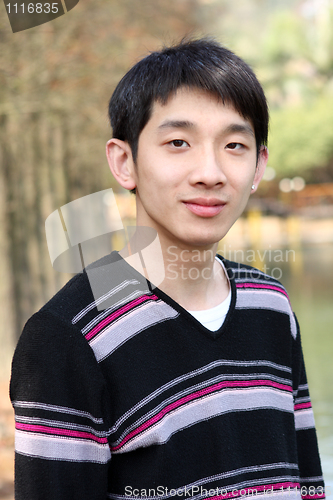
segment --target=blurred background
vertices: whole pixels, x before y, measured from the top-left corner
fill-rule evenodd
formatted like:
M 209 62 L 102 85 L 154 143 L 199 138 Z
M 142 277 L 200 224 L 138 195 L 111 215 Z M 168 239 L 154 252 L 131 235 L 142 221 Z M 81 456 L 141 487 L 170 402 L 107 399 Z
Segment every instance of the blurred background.
M 271 118 L 269 142 L 270 158 L 266 175 L 257 193 L 251 198 L 244 214 L 221 243 L 219 250 L 225 257 L 259 267 L 280 280 L 288 289 L 293 307 L 301 325 L 303 344 L 325 478 L 333 493 L 333 291 L 332 280 L 333 258 L 333 0 L 157 0 L 82 0 L 72 11 L 48 23 L 13 35 L 3 3 L 0 7 L 0 377 L 0 499 L 13 499 L 13 416 L 8 397 L 10 363 L 14 348 L 25 321 L 47 301 L 71 276 L 54 270 L 49 259 L 44 230 L 45 220 L 53 211 L 72 200 L 111 187 L 116 194 L 121 215 L 130 225 L 134 223 L 134 197 L 120 190 L 109 173 L 104 151 L 110 132 L 107 116 L 107 104 L 116 83 L 131 66 L 148 52 L 179 40 L 188 33 L 198 36 L 209 34 L 242 57 L 252 66 L 264 87 L 269 102 Z

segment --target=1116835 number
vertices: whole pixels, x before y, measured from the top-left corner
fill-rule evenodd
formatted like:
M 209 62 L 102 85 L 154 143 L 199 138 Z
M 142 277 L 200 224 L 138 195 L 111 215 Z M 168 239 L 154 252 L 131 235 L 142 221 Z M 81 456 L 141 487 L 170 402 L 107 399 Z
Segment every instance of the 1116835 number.
M 52 14 L 58 13 L 58 3 L 35 3 L 37 4 L 32 3 L 26 4 L 24 3 L 20 4 L 16 3 L 12 5 L 10 4 L 5 5 L 8 9 L 8 14 L 16 14 L 23 13 L 21 14 L 27 13 L 31 14 L 34 13 L 39 14 L 44 13 L 48 14 L 49 13 L 54 13 Z

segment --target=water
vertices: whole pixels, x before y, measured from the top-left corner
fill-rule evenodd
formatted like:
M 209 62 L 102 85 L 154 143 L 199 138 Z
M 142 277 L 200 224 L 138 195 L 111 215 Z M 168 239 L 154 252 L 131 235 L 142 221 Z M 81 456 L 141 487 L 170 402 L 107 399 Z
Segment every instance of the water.
M 281 269 L 282 275 L 280 280 L 287 288 L 293 308 L 298 318 L 300 324 L 304 355 L 317 430 L 319 446 L 324 476 L 327 488 L 327 496 L 333 495 L 333 285 L 332 281 L 333 273 L 333 244 L 328 244 L 321 246 L 309 246 L 300 248 L 287 260 L 278 264 Z

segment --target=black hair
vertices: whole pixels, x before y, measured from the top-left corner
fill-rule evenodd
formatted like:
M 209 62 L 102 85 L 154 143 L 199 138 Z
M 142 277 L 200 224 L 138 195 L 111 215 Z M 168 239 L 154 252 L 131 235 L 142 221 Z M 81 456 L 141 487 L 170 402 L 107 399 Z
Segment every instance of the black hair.
M 134 161 L 136 161 L 138 146 L 139 135 L 150 118 L 154 102 L 158 101 L 165 105 L 170 96 L 176 92 L 180 87 L 195 88 L 201 89 L 216 95 L 225 104 L 231 104 L 239 114 L 252 123 L 254 128 L 258 155 L 261 145 L 267 144 L 268 126 L 269 117 L 267 104 L 264 92 L 252 69 L 240 58 L 214 40 L 206 38 L 187 41 L 183 40 L 180 44 L 152 53 L 133 66 L 125 75 L 118 84 L 109 102 L 109 116 L 114 137 L 128 142 L 131 148 Z

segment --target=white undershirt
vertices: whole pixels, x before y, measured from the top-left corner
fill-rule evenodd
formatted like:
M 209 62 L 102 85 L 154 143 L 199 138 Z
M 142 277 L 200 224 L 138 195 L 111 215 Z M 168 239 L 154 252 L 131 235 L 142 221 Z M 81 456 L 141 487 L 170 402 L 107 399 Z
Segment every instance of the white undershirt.
M 194 311 L 188 311 L 191 315 L 195 317 L 200 323 L 208 329 L 212 331 L 217 331 L 222 325 L 228 312 L 230 306 L 231 300 L 231 291 L 229 288 L 229 293 L 227 297 L 223 302 L 212 308 L 204 310 Z M 228 280 L 229 281 L 226 271 L 223 264 L 221 260 L 216 257 L 216 259 L 221 265 Z

